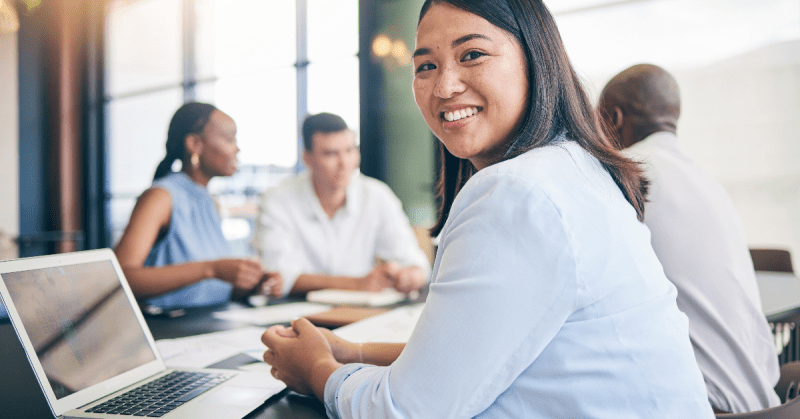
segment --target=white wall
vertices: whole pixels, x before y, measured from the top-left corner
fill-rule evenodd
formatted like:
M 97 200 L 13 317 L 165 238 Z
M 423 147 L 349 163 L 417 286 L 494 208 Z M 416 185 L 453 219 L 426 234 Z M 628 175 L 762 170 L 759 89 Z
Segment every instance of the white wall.
M 800 267 L 800 40 L 772 44 L 698 69 L 675 72 L 682 91 L 683 113 L 678 129 L 682 149 L 711 175 L 723 185 L 742 219 L 750 247 L 781 248 L 790 250 L 796 272 Z
M 744 225 L 749 246 L 753 248 L 781 248 L 790 250 L 796 271 L 800 271 L 800 0 L 651 0 L 623 4 L 618 2 L 578 13 L 555 14 L 568 53 L 579 74 L 584 77 L 595 101 L 602 88 L 613 75 L 634 64 L 651 63 L 663 67 L 677 78 L 682 97 L 682 114 L 677 126 L 681 149 L 726 189 Z M 549 5 L 558 6 L 562 2 L 545 0 Z M 583 3 L 602 3 L 596 0 L 579 0 Z
M 19 163 L 18 140 L 18 67 L 17 34 L 0 34 L 0 260 L 18 257 L 17 245 L 10 238 L 19 235 Z

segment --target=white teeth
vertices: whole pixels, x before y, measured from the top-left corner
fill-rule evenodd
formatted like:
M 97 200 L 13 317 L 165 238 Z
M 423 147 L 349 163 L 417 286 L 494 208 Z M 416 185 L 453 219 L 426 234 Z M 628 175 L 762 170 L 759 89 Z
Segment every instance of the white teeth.
M 474 115 L 478 113 L 478 109 L 475 107 L 469 107 L 471 108 L 466 108 L 458 110 L 451 112 L 444 112 L 444 119 L 449 122 L 456 121 Z

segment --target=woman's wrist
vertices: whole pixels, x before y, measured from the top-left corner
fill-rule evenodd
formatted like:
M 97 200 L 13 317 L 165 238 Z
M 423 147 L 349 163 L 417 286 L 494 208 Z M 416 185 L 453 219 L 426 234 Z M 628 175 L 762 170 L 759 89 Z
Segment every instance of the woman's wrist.
M 309 382 L 313 393 L 319 400 L 324 401 L 324 391 L 327 381 L 336 370 L 343 365 L 335 360 L 332 356 L 329 358 L 321 359 L 313 364 L 310 370 Z
M 343 364 L 362 362 L 363 358 L 363 349 L 362 344 L 343 341 L 337 345 L 339 350 L 334 350 L 335 359 Z
M 218 278 L 219 276 L 217 273 L 217 261 L 208 261 L 204 263 L 203 276 L 205 278 Z

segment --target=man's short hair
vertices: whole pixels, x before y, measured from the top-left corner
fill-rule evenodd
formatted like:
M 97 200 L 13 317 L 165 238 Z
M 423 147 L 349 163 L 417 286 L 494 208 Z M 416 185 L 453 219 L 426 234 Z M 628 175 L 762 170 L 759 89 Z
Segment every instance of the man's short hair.
M 316 133 L 333 133 L 349 129 L 346 123 L 340 116 L 329 113 L 321 113 L 308 116 L 303 123 L 302 130 L 305 151 L 312 151 L 313 143 L 313 135 Z

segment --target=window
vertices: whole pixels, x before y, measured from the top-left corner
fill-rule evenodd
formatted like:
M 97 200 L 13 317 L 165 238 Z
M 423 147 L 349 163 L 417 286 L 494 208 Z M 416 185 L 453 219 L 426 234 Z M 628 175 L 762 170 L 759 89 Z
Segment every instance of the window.
M 354 130 L 359 125 L 358 0 L 111 0 L 107 10 L 106 41 L 106 104 L 111 242 L 115 244 L 126 226 L 137 197 L 150 186 L 155 168 L 164 156 L 167 128 L 172 114 L 185 101 L 194 100 L 212 103 L 237 122 L 240 166 L 237 174 L 229 178 L 214 178 L 208 187 L 221 204 L 224 231 L 238 253 L 247 253 L 258 194 L 301 169 L 301 149 L 300 126 L 306 114 L 326 111 L 340 114 Z

